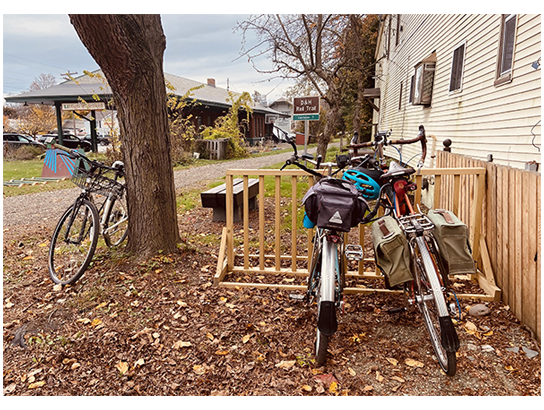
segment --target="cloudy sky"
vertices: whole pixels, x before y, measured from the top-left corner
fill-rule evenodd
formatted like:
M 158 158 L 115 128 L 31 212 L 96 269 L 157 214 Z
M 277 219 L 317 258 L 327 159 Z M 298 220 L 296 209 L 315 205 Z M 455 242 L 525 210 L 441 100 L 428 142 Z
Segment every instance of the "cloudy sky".
M 165 72 L 205 83 L 208 78 L 214 78 L 218 87 L 227 88 L 227 80 L 231 90 L 238 92 L 247 91 L 253 94 L 255 90 L 268 96 L 268 102 L 272 102 L 281 97 L 282 93 L 290 84 L 278 79 L 270 81 L 271 77 L 257 73 L 246 58 L 238 58 L 241 47 L 241 32 L 232 32 L 237 24 L 249 16 L 242 14 L 160 14 L 167 43 L 164 59 Z M 42 73 L 54 75 L 58 82 L 62 81 L 61 73 L 91 71 L 99 68 L 80 41 L 70 22 L 67 14 L 3 14 L 3 94 L 18 94 L 27 90 L 34 79 Z

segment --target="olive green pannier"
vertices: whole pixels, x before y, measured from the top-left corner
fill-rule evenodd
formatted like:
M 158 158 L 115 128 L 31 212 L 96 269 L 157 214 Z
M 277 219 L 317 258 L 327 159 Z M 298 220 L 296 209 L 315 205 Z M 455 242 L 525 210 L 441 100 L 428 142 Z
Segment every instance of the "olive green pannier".
M 427 217 L 435 224 L 434 235 L 439 248 L 439 252 L 444 263 L 448 275 L 471 274 L 475 273 L 475 265 L 468 242 L 469 234 L 468 228 L 453 212 L 440 209 L 429 211 Z
M 410 268 L 410 249 L 406 238 L 397 221 L 391 216 L 385 216 L 372 224 L 371 231 L 375 254 L 376 265 L 380 268 L 384 275 L 386 280 L 386 287 L 391 288 L 402 283 L 414 280 Z

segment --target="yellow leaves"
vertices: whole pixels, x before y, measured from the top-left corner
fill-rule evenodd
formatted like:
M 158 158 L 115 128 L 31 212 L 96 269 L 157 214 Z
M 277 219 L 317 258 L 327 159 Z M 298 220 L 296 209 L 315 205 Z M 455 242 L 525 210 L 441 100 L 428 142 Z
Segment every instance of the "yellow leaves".
M 31 260 L 35 258 L 31 255 L 27 255 L 29 256 L 25 256 L 22 260 Z
M 329 392 L 334 394 L 338 394 L 338 383 L 334 381 L 330 384 L 329 388 Z
M 245 335 L 242 340 L 242 341 L 244 344 L 248 342 L 253 335 L 249 334 L 247 335 Z
M 47 247 L 48 245 L 48 243 L 44 242 L 39 244 L 38 243 L 38 247 Z
M 115 366 L 121 375 L 123 375 L 127 373 L 129 369 L 128 363 L 127 362 L 119 361 Z
M 353 336 L 351 336 L 349 340 L 352 342 L 350 343 L 361 343 L 366 335 L 367 334 L 363 332 L 358 334 L 353 334 Z
M 303 391 L 310 392 L 312 391 L 312 387 L 308 385 L 303 385 L 301 388 Z
M 386 358 L 386 360 L 394 366 L 397 366 L 398 362 L 396 359 L 392 358 Z
M 45 385 L 45 381 L 41 381 L 37 382 L 29 384 L 28 389 L 33 389 L 41 387 Z
M 217 355 L 224 356 L 229 354 L 229 351 L 227 350 L 219 350 L 214 353 Z
M 505 369 L 509 371 L 515 371 L 515 369 L 510 365 L 506 366 L 505 365 Z
M 206 369 L 201 365 L 194 365 L 193 367 L 193 371 L 198 375 L 203 375 L 206 371 Z
M 190 342 L 176 341 L 172 347 L 172 348 L 177 350 L 185 347 L 190 347 L 192 346 L 191 342 Z
M 294 361 L 282 361 L 276 364 L 275 367 L 283 369 L 288 369 L 292 367 L 296 364 L 296 360 L 292 360 Z
M 106 302 L 104 302 L 95 307 L 96 311 L 98 309 L 100 309 L 104 307 L 109 303 Z
M 211 333 L 207 333 L 206 336 L 206 338 L 210 340 L 211 341 L 215 340 L 214 339 L 214 337 Z
M 91 326 L 94 327 L 96 327 L 102 323 L 103 322 L 99 319 L 98 318 L 94 319 L 91 323 Z
M 409 358 L 405 360 L 405 364 L 411 367 L 424 367 L 424 365 L 423 363 L 418 361 L 414 359 Z

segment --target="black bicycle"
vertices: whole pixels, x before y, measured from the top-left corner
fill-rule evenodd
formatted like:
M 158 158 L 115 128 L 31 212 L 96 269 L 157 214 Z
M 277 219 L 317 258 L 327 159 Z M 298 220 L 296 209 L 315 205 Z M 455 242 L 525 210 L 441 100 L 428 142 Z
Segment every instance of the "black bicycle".
M 116 161 L 111 168 L 100 162 L 90 159 L 80 152 L 49 142 L 48 146 L 64 151 L 58 155 L 66 155 L 75 160 L 76 164 L 72 181 L 83 190 L 71 206 L 67 209 L 60 219 L 54 231 L 49 250 L 48 264 L 50 277 L 55 283 L 64 285 L 73 284 L 81 277 L 91 262 L 101 233 L 104 238 L 105 242 L 108 247 L 118 246 L 126 239 L 128 231 L 128 213 L 126 201 L 126 186 L 119 180 L 124 177 L 124 164 L 120 161 Z M 106 198 L 101 204 L 95 195 L 101 195 Z

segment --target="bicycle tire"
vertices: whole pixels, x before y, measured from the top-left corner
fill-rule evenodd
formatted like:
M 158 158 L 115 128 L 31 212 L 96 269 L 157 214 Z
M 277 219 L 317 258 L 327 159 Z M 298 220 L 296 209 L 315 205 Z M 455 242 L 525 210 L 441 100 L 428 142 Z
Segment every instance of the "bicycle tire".
M 104 234 L 103 234 L 105 242 L 108 247 L 114 247 L 118 246 L 127 238 L 128 232 L 128 213 L 125 197 L 113 197 L 109 213 L 105 219 L 104 226 Z M 120 224 L 110 232 L 107 230 L 118 223 Z
M 315 351 L 316 363 L 320 366 L 326 363 L 328 347 L 331 336 L 337 330 L 336 311 L 335 305 L 336 299 L 335 292 L 335 285 L 336 271 L 339 265 L 337 259 L 338 258 L 337 245 L 329 242 L 324 236 L 321 246 L 321 251 L 320 255 L 321 261 L 321 268 L 320 281 L 317 290 L 317 303 L 318 307 L 317 316 L 317 323 Z M 322 312 L 322 306 L 326 309 Z M 324 281 L 333 281 L 327 283 Z
M 87 268 L 91 261 L 97 246 L 99 230 L 99 222 L 98 211 L 95 205 L 85 198 L 78 204 L 67 209 L 67 210 L 60 219 L 53 234 L 49 251 L 48 264 L 50 276 L 54 283 L 65 285 L 69 285 L 73 284 L 80 278 Z M 75 211 L 76 216 L 69 227 L 71 217 Z
M 452 325 L 445 331 L 441 322 L 447 321 L 451 321 L 446 304 L 443 292 L 439 280 L 439 274 L 436 270 L 432 257 L 428 250 L 423 238 L 419 237 L 416 244 L 417 252 L 415 264 L 416 274 L 416 290 L 418 294 L 416 298 L 419 309 L 421 313 L 440 367 L 450 377 L 455 375 L 457 366 L 456 351 L 450 348 L 444 347 L 444 340 L 451 336 L 444 333 L 450 331 L 456 332 Z

